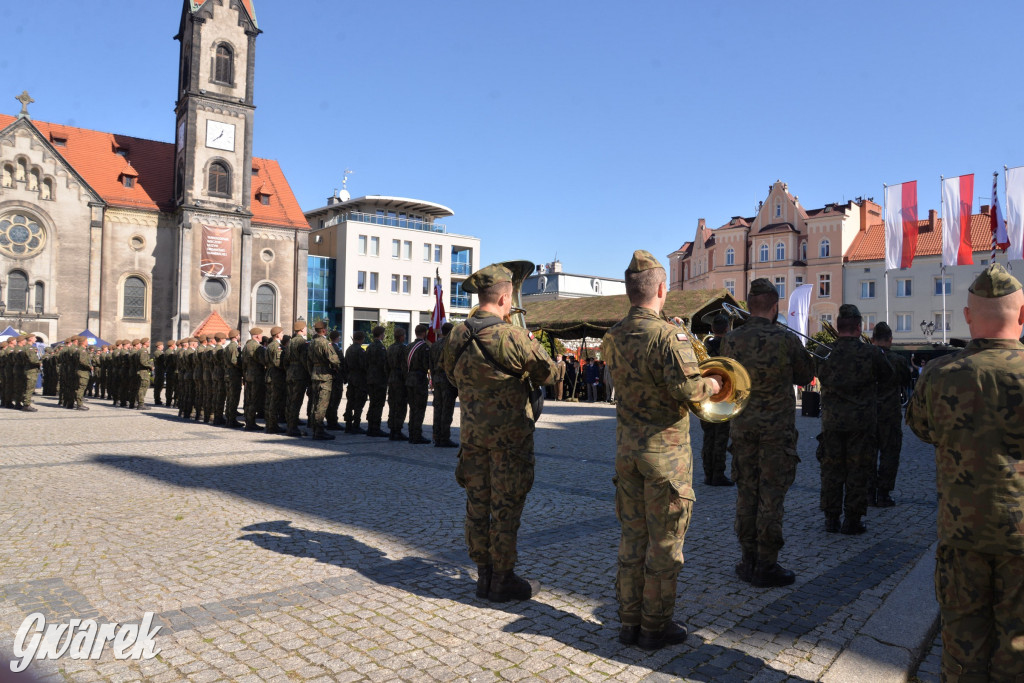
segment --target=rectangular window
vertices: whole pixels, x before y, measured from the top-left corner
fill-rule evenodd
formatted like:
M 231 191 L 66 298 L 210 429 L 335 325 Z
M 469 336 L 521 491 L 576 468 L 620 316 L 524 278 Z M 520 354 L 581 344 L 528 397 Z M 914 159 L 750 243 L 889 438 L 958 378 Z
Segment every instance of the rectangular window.
M 775 287 L 778 292 L 780 299 L 785 299 L 786 295 L 786 278 L 782 276 L 776 277 L 774 283 Z
M 898 313 L 896 316 L 896 332 L 907 332 L 911 331 L 911 313 Z
M 412 248 L 412 241 L 404 241 L 403 248 L 403 258 L 406 260 L 411 260 Z
M 367 251 L 367 235 L 358 235 L 358 255 L 365 255 Z
M 391 275 L 391 292 L 397 294 L 399 291 L 400 276 L 396 274 Z
M 804 284 L 804 278 L 805 277 L 797 275 L 799 276 L 795 276 L 795 287 L 798 287 Z
M 864 332 L 870 336 L 877 322 L 877 315 L 875 314 L 862 313 L 862 328 Z
M 411 290 L 411 276 L 406 275 L 402 277 L 402 294 L 410 294 Z
M 941 331 L 943 323 L 943 314 L 940 312 L 934 314 L 934 319 L 935 329 Z M 947 312 L 945 316 L 945 330 L 950 332 L 952 317 L 950 313 L 951 312 Z
M 896 297 L 910 297 L 912 294 L 912 283 L 911 279 L 898 279 L 896 282 Z
M 730 295 L 735 296 L 735 280 L 724 280 L 724 286 L 730 294 Z
M 442 245 L 434 245 L 434 261 L 440 264 L 442 256 Z
M 366 281 L 366 271 L 357 271 L 357 291 L 365 291 Z
M 430 277 L 422 277 L 422 291 L 423 295 L 430 295 Z
M 425 243 L 424 245 L 423 260 L 428 262 L 431 260 L 431 256 L 432 252 L 430 243 Z
M 861 299 L 868 299 L 875 298 L 875 281 L 871 280 L 867 281 L 861 281 Z
M 830 298 L 831 294 L 831 278 L 830 274 L 824 273 L 819 275 L 819 281 L 818 298 Z
M 821 314 L 820 319 L 823 323 L 826 322 L 833 325 L 833 318 L 832 314 Z M 821 329 L 824 329 L 823 325 Z
M 370 282 L 369 280 L 370 287 L 370 291 L 374 292 L 378 291 L 378 278 L 379 276 L 377 272 L 370 272 Z
M 943 277 L 938 277 L 934 278 L 934 294 L 940 296 L 944 294 L 948 296 L 952 294 L 951 285 L 951 278 L 947 276 Z
M 392 258 L 398 259 L 400 256 L 401 240 L 396 239 L 392 239 Z
M 369 254 L 372 256 L 379 256 L 379 238 L 375 236 L 370 238 L 370 249 Z

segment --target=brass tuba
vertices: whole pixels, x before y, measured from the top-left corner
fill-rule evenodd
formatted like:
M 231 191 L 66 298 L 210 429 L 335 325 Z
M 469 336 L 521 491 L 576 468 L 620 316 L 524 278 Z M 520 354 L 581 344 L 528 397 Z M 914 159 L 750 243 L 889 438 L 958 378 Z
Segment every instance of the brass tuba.
M 698 368 L 702 376 L 715 375 L 722 381 L 723 387 L 719 393 L 702 401 L 688 402 L 687 407 L 703 421 L 711 423 L 719 423 L 727 421 L 741 413 L 749 400 L 751 388 L 751 380 L 747 371 L 738 361 L 723 356 L 709 357 L 707 349 L 703 342 L 695 336 L 689 326 L 681 320 L 678 325 L 684 329 L 698 360 Z

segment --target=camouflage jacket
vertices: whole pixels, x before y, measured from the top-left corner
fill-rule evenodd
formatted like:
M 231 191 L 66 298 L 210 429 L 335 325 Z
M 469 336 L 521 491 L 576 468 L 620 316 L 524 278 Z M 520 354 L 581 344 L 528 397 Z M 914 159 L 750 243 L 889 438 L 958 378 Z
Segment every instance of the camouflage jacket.
M 461 441 L 480 448 L 503 451 L 533 460 L 533 442 L 534 422 L 528 409 L 528 393 L 523 381 L 500 370 L 487 361 L 477 344 L 472 342 L 470 331 L 463 322 L 451 331 L 444 350 L 442 364 L 446 375 L 458 390 L 461 403 Z M 549 384 L 553 381 L 555 365 L 541 345 L 525 330 L 507 323 L 500 323 L 479 331 L 481 342 L 495 360 L 510 370 L 526 374 L 537 384 Z M 491 313 L 478 310 L 473 317 L 484 319 L 494 317 Z
M 348 382 L 351 387 L 365 389 L 367 380 L 367 355 L 361 344 L 354 343 L 349 346 L 344 355 L 345 362 L 348 372 Z
M 259 361 L 257 357 L 258 353 L 262 350 L 261 344 L 254 339 L 249 339 L 244 345 L 241 352 L 240 366 L 243 372 L 244 378 L 247 382 L 256 382 L 263 379 L 265 370 L 263 365 Z
M 690 462 L 688 402 L 702 400 L 710 396 L 708 381 L 701 377 L 694 352 L 683 330 L 668 322 L 652 309 L 632 305 L 624 319 L 611 328 L 603 337 L 602 352 L 610 371 L 618 397 L 616 443 L 618 456 L 646 453 L 684 457 L 685 478 L 676 482 L 681 496 L 693 499 Z
M 267 366 L 267 377 L 279 377 L 283 379 L 286 375 L 287 369 L 287 364 L 282 362 L 283 353 L 280 341 L 276 339 L 272 339 L 268 344 L 266 348 Z
M 231 340 L 225 348 L 221 358 L 225 368 L 225 378 L 239 378 L 241 374 L 241 370 L 239 366 L 239 345 L 237 341 Z
M 746 409 L 730 421 L 730 430 L 755 430 L 763 434 L 768 432 L 780 435 L 790 435 L 795 428 L 795 399 L 793 386 L 809 384 L 813 378 L 813 360 L 796 335 L 766 318 L 751 316 L 746 323 L 727 334 L 721 342 L 719 354 L 737 360 L 747 371 L 751 380 L 751 393 Z M 708 351 L 714 356 L 713 345 L 709 340 Z
M 883 348 L 882 352 L 893 371 L 893 375 L 890 380 L 879 384 L 878 393 L 877 411 L 879 420 L 899 420 L 902 416 L 901 390 L 909 386 L 911 378 L 911 369 L 908 361 L 903 355 Z
M 340 360 L 331 342 L 325 336 L 317 335 L 309 343 L 307 354 L 310 379 L 317 381 L 331 380 L 340 367 Z
M 821 383 L 822 429 L 843 431 L 867 431 L 873 434 L 877 424 L 878 384 L 892 382 L 893 370 L 878 347 L 863 342 L 859 337 L 840 337 L 833 345 L 833 349 L 828 358 L 817 362 L 817 374 Z
M 386 385 L 388 380 L 387 365 L 386 359 L 387 355 L 387 351 L 381 340 L 375 340 L 367 347 L 367 385 Z
M 439 384 L 450 385 L 446 374 L 443 367 L 443 355 L 449 339 L 450 337 L 443 337 L 432 345 L 429 350 L 431 379 L 436 389 Z
M 288 348 L 288 365 L 286 378 L 288 382 L 308 382 L 310 377 L 306 362 L 309 347 L 309 343 L 305 337 L 300 335 L 296 335 L 289 341 Z
M 407 387 L 414 388 L 426 392 L 429 383 L 428 376 L 431 366 L 430 354 L 431 346 L 426 340 L 415 340 L 407 349 L 407 369 L 405 382 Z
M 136 351 L 135 364 L 135 368 L 138 375 L 143 376 L 148 376 L 154 365 L 154 362 L 150 356 L 149 352 L 146 348 L 142 348 Z
M 401 343 L 396 342 L 387 349 L 386 358 L 386 363 L 388 384 L 405 385 L 407 370 L 407 361 L 406 357 L 408 350 L 408 345 L 403 342 Z
M 907 410 L 906 422 L 922 440 L 935 445 L 938 498 L 938 536 L 941 543 L 986 554 L 1024 556 L 1024 379 L 1024 346 L 1018 340 L 975 339 L 961 352 L 930 361 L 919 380 Z

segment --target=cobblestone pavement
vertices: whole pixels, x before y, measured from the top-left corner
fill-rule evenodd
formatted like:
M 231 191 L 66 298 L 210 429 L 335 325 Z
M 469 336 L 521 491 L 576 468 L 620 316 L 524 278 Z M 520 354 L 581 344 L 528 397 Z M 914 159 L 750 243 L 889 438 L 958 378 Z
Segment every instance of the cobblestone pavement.
M 116 661 L 109 646 L 99 662 L 64 659 L 33 664 L 30 670 L 45 680 L 131 680 L 518 681 L 817 680 L 935 537 L 933 452 L 906 431 L 895 509 L 870 509 L 864 536 L 826 535 L 818 505 L 818 467 L 814 455 L 819 420 L 797 417 L 801 466 L 786 503 L 784 565 L 797 571 L 797 583 L 787 588 L 758 589 L 737 580 L 732 569 L 740 554 L 732 529 L 736 489 L 705 487 L 698 457 L 694 479 L 697 501 L 685 546 L 686 564 L 679 582 L 677 613 L 692 629 L 686 644 L 651 653 L 618 644 L 613 583 L 618 532 L 613 509 L 614 407 L 606 404 L 549 404 L 538 429 L 536 481 L 522 521 L 519 570 L 545 587 L 532 602 L 497 605 L 474 598 L 474 570 L 465 553 L 462 530 L 464 495 L 453 480 L 454 450 L 339 434 L 335 442 L 315 442 L 180 422 L 168 408 L 131 412 L 94 401 L 90 412 L 63 411 L 45 397 L 37 414 L 0 411 L 0 535 L 0 658 L 5 669 L 21 621 L 37 610 L 58 623 L 79 618 L 138 623 L 147 610 L 158 614 L 160 656 L 148 661 Z M 693 422 L 694 451 L 699 454 L 701 429 Z
M 936 635 L 935 639 L 923 656 L 922 660 L 918 665 L 917 670 L 911 680 L 920 683 L 940 683 L 942 644 L 940 635 Z

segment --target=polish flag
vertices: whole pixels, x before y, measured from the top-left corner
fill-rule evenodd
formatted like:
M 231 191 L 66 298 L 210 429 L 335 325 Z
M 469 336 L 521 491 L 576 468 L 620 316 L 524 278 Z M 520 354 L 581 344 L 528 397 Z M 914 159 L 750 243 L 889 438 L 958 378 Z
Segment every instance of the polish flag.
M 943 266 L 973 265 L 973 251 L 971 239 L 971 216 L 973 204 L 973 174 L 969 174 L 942 180 L 941 188 L 943 229 Z
M 1006 228 L 1008 245 L 1007 254 L 1008 260 L 1020 259 L 1024 258 L 1024 167 L 1017 167 L 1005 170 L 1005 186 L 1007 201 L 1007 215 Z
M 1002 216 L 998 198 L 997 188 L 998 174 L 994 172 L 990 213 L 990 224 L 992 235 L 992 262 L 994 262 L 996 249 L 1001 249 L 1004 253 L 1009 245 L 1005 223 Z
M 886 269 L 890 270 L 910 267 L 916 252 L 918 237 L 918 220 L 917 187 L 916 181 L 912 181 L 885 187 L 884 191 L 885 213 Z
M 441 328 L 446 321 L 443 299 L 443 292 L 439 275 L 435 280 L 434 290 L 436 299 L 434 309 L 432 314 L 430 328 L 427 333 L 427 338 L 429 342 L 433 343 L 441 338 Z

